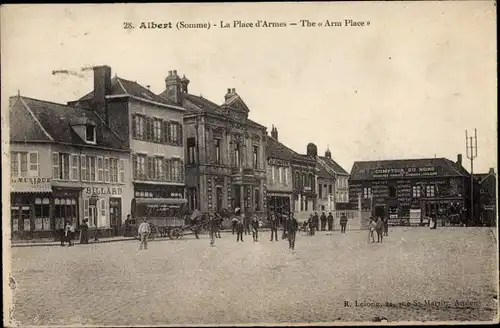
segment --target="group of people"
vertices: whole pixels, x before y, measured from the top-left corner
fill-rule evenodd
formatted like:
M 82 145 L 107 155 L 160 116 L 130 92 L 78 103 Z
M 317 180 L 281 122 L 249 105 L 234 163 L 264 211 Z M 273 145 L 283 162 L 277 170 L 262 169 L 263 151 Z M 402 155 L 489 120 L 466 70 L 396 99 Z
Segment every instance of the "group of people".
M 309 227 L 309 235 L 315 235 L 315 232 L 320 230 L 320 226 L 322 231 L 325 231 L 328 226 L 328 231 L 333 231 L 333 225 L 334 219 L 331 211 L 327 217 L 324 211 L 319 218 L 317 212 L 314 212 L 314 214 L 311 214 L 306 222 L 304 222 L 304 228 L 306 231 Z M 345 233 L 348 220 L 344 212 L 340 219 L 341 233 Z M 321 226 L 319 224 L 321 222 Z
M 289 243 L 289 249 L 294 251 L 295 245 L 296 234 L 299 228 L 299 224 L 293 213 L 291 213 L 290 216 L 282 215 L 282 220 L 283 230 L 282 239 L 287 239 Z M 271 213 L 269 220 L 271 232 L 271 242 L 275 240 L 278 241 L 278 235 L 277 233 L 279 225 L 279 221 L 274 213 Z
M 383 238 L 384 236 L 388 236 L 388 220 L 387 218 L 377 217 L 376 218 L 370 217 L 368 225 L 369 230 L 368 241 L 370 243 L 375 243 L 374 234 L 377 233 L 377 243 L 381 243 L 383 242 Z

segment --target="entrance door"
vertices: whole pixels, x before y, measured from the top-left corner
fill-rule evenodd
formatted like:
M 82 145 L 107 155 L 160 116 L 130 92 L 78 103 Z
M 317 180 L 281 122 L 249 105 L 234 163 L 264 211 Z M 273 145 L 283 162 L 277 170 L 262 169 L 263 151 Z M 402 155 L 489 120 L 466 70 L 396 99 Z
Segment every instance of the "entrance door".
M 122 217 L 121 212 L 121 198 L 110 198 L 109 203 L 109 209 L 110 225 L 113 230 L 114 234 L 117 235 L 118 233 L 118 228 L 122 226 L 121 217 Z
M 99 226 L 98 225 L 97 209 L 95 205 L 90 205 L 89 208 L 89 222 L 95 227 Z
M 216 188 L 216 212 L 220 212 L 222 209 L 223 194 L 222 187 L 218 186 Z

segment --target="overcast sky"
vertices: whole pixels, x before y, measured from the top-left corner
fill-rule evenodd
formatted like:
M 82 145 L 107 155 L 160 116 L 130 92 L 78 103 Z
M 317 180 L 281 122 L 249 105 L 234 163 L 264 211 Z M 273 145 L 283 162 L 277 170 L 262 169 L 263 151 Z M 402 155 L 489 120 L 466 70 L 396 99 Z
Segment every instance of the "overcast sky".
M 349 172 L 354 161 L 365 160 L 445 157 L 455 161 L 457 153 L 465 153 L 465 129 L 478 128 L 478 156 L 474 163 L 475 173 L 496 166 L 497 117 L 496 78 L 496 20 L 493 2 L 460 2 L 287 4 L 83 5 L 19 5 L 2 8 L 1 26 L 2 70 L 2 96 L 15 95 L 20 88 L 21 95 L 63 103 L 82 96 L 92 88 L 92 72 L 87 72 L 84 77 L 52 75 L 52 70 L 63 69 L 79 71 L 81 67 L 105 64 L 112 66 L 113 74 L 149 86 L 156 94 L 164 90 L 164 80 L 169 70 L 175 69 L 190 78 L 189 92 L 222 103 L 227 88 L 234 88 L 250 108 L 250 118 L 268 127 L 277 125 L 280 141 L 296 151 L 305 153 L 307 143 L 314 142 L 321 154 L 329 147 L 335 160 Z M 141 21 L 202 23 L 239 20 L 246 21 L 296 22 L 301 19 L 341 21 L 349 19 L 371 23 L 362 27 L 303 27 L 227 29 L 216 27 L 206 30 L 124 30 L 122 22 L 129 21 L 138 26 Z

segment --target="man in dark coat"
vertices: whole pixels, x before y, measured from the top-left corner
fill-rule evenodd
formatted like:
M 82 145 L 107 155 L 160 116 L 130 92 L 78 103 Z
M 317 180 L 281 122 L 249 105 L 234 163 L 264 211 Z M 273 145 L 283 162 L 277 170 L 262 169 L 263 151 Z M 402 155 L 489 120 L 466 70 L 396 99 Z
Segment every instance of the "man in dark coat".
M 211 213 L 209 213 L 208 216 L 208 226 L 210 237 L 210 245 L 213 246 L 215 245 L 215 240 L 218 228 L 218 223 L 219 225 L 218 219 Z
M 317 212 L 314 212 L 313 219 L 313 223 L 316 230 L 317 231 L 319 231 L 319 218 Z
M 341 233 L 345 233 L 346 232 L 346 228 L 347 222 L 348 221 L 346 216 L 345 213 L 342 213 L 340 220 L 341 229 Z
M 277 236 L 277 232 L 278 224 L 277 220 L 274 214 L 272 213 L 270 216 L 269 221 L 271 232 L 271 237 L 270 241 L 276 240 L 276 241 L 278 240 Z
M 321 223 L 321 231 L 325 231 L 326 229 L 326 220 L 327 220 L 325 212 L 322 212 L 320 219 Z
M 282 239 L 283 239 L 287 238 L 288 228 L 289 221 L 288 216 L 284 215 L 282 215 L 282 219 L 283 229 Z
M 311 236 L 315 235 L 315 232 L 316 228 L 314 224 L 314 220 L 312 215 L 311 215 L 308 220 L 309 232 L 309 233 Z
M 334 219 L 331 212 L 330 212 L 327 218 L 328 226 L 328 231 L 332 231 L 333 229 L 333 223 Z
M 287 224 L 288 232 L 289 249 L 294 250 L 295 244 L 296 235 L 299 225 L 297 220 L 294 216 L 292 212 L 290 218 L 288 221 L 288 226 Z
M 241 242 L 243 242 L 243 236 L 244 228 L 243 219 L 241 216 L 236 224 L 237 241 L 238 243 L 241 239 Z
M 221 238 L 220 232 L 223 220 L 222 216 L 218 213 L 216 213 L 215 216 L 217 222 L 216 227 L 216 232 L 215 237 L 217 238 Z
M 258 216 L 254 216 L 251 222 L 252 229 L 253 241 L 256 242 L 258 241 L 258 237 L 259 221 L 257 217 Z
M 244 231 L 245 235 L 250 234 L 250 218 L 245 215 L 243 219 Z

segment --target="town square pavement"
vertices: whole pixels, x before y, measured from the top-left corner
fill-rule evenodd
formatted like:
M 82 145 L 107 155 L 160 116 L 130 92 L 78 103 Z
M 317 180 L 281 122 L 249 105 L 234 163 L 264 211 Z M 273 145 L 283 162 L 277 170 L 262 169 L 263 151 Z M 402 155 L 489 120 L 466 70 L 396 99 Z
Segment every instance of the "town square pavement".
M 493 320 L 497 314 L 497 268 L 495 237 L 489 228 L 440 228 L 436 230 L 417 228 L 392 228 L 382 244 L 367 244 L 367 231 L 334 232 L 331 236 L 321 231 L 313 237 L 297 234 L 296 251 L 289 251 L 287 241 L 270 242 L 268 232 L 261 234 L 259 242 L 252 242 L 251 236 L 245 236 L 244 243 L 236 243 L 236 236 L 225 232 L 212 248 L 206 235 L 197 240 L 189 235 L 183 240 L 164 240 L 151 242 L 147 250 L 139 251 L 135 241 L 65 247 L 29 247 L 12 249 L 12 268 L 14 307 L 11 313 L 20 325 L 72 325 L 76 324 L 109 325 L 288 323 L 388 320 L 392 321 L 465 320 Z

